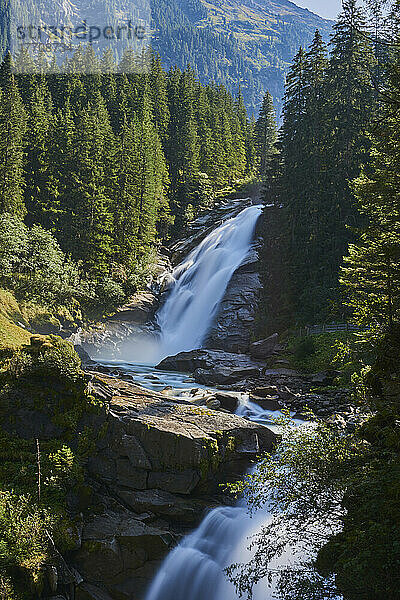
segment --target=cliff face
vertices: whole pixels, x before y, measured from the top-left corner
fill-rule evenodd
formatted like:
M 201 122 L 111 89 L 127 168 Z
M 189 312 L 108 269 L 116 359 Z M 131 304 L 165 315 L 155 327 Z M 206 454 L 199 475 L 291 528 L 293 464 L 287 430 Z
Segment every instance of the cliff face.
M 210 498 L 217 492 L 219 483 L 242 473 L 250 458 L 254 458 L 262 451 L 271 449 L 277 437 L 265 427 L 246 421 L 237 416 L 200 407 L 184 400 L 171 398 L 104 375 L 93 374 L 90 385 L 94 394 L 105 399 L 108 405 L 108 412 L 104 422 L 107 426 L 107 433 L 98 446 L 96 454 L 89 459 L 88 471 L 98 487 L 97 500 L 101 509 L 85 516 L 81 545 L 71 558 L 84 580 L 79 587 L 80 593 L 92 589 L 91 595 L 78 597 L 96 598 L 93 591 L 97 587 L 106 591 L 110 599 L 139 600 L 161 560 L 187 529 L 196 525 L 213 502 Z
M 250 255 L 234 274 L 230 282 L 205 345 L 206 348 L 219 349 L 228 352 L 235 352 L 242 353 L 248 352 L 253 332 L 254 332 L 260 291 L 262 287 L 258 270 L 258 253 L 254 246 Z

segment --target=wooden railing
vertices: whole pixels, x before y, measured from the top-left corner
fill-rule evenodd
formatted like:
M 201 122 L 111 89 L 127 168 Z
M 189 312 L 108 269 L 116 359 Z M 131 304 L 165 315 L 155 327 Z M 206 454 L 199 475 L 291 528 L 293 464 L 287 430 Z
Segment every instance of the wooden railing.
M 319 335 L 324 333 L 347 332 L 352 332 L 359 331 L 359 329 L 356 325 L 348 323 L 333 323 L 329 324 L 324 324 L 318 325 L 306 326 L 297 331 L 300 337 L 312 335 Z

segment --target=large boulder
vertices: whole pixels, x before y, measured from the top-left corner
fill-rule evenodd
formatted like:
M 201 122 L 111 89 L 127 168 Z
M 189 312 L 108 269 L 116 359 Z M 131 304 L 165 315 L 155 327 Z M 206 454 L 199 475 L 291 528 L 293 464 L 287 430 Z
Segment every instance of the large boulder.
M 206 385 L 219 385 L 235 383 L 244 379 L 252 377 L 260 376 L 263 366 L 262 362 L 254 361 L 246 355 L 225 352 L 220 350 L 208 350 L 202 349 L 188 352 L 183 352 L 171 357 L 166 358 L 159 364 L 157 368 L 169 371 L 180 371 L 193 373 L 195 380 L 199 383 Z
M 92 416 L 85 425 L 102 433 L 97 442 L 97 452 L 89 458 L 87 466 L 95 492 L 92 510 L 85 516 L 81 538 L 81 546 L 72 553 L 72 561 L 85 581 L 78 586 L 77 598 L 84 600 L 143 600 L 145 590 L 164 557 L 182 534 L 199 523 L 205 511 L 218 501 L 215 497 L 210 502 L 210 494 L 221 492 L 219 484 L 241 476 L 249 463 L 262 451 L 271 450 L 276 441 L 276 435 L 266 427 L 230 414 L 195 405 L 191 401 L 154 392 L 111 377 L 90 372 L 90 392 L 103 403 L 106 409 L 96 422 Z M 235 395 L 226 400 L 234 403 Z
M 90 598 L 90 592 L 97 589 L 97 585 L 104 589 L 114 599 L 119 597 L 116 592 L 118 587 L 137 576 L 145 566 L 151 564 L 155 573 L 160 560 L 162 560 L 176 541 L 174 536 L 168 531 L 149 525 L 142 521 L 140 515 L 134 515 L 122 506 L 114 505 L 111 500 L 111 508 L 97 514 L 87 521 L 83 529 L 81 549 L 73 555 L 73 560 L 79 569 L 86 582 L 81 589 L 80 596 Z M 94 598 L 98 597 L 93 593 Z M 104 598 L 109 597 L 105 594 Z
M 260 451 L 271 449 L 276 439 L 275 434 L 262 425 L 247 421 L 237 416 L 195 405 L 183 399 L 170 397 L 103 375 L 96 374 L 91 384 L 95 394 L 97 387 L 103 398 L 106 387 L 109 391 L 108 431 L 98 454 L 89 460 L 88 466 L 92 474 L 115 490 L 141 491 L 156 490 L 185 496 L 213 490 L 224 477 L 224 473 L 240 471 L 244 459 L 255 458 Z
M 131 323 L 141 325 L 150 321 L 154 315 L 156 304 L 157 306 L 157 298 L 151 291 L 137 293 L 134 296 L 112 316 L 109 319 L 109 321 L 114 321 Z
M 160 517 L 168 518 L 170 521 L 189 524 L 197 522 L 200 514 L 204 512 L 208 506 L 204 500 L 183 498 L 165 491 L 155 489 L 142 491 L 124 490 L 118 490 L 118 495 L 128 507 L 140 512 L 154 514 Z
M 255 342 L 250 345 L 250 354 L 254 359 L 265 360 L 269 359 L 275 354 L 283 350 L 283 349 L 279 342 L 279 335 L 276 333 L 265 339 Z

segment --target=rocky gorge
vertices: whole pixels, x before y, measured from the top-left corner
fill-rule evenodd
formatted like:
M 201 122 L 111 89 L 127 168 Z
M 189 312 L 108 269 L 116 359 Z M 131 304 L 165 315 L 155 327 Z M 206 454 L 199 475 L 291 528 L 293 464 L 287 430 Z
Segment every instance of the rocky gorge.
M 168 248 L 161 248 L 153 270 L 153 276 L 148 285 L 148 289 L 135 295 L 130 301 L 102 323 L 78 331 L 72 338 L 75 344 L 81 345 L 93 358 L 112 358 L 117 359 L 131 352 L 133 345 L 143 343 L 147 338 L 157 337 L 159 329 L 155 315 L 164 302 L 175 280 L 172 275 L 173 268 L 177 265 L 213 231 L 228 220 L 236 217 L 247 207 L 251 206 L 255 201 L 250 198 L 233 200 L 224 200 L 192 222 L 185 237 Z M 220 303 L 211 328 L 203 345 L 208 348 L 214 348 L 232 352 L 248 352 L 256 318 L 258 298 L 261 287 L 259 272 L 259 259 L 257 250 L 261 243 L 256 231 L 256 237 L 253 241 L 251 250 L 234 273 Z
M 95 432 L 96 446 L 87 461 L 86 468 L 91 497 L 77 528 L 75 548 L 67 556 L 68 569 L 58 568 L 59 580 L 53 591 L 62 593 L 67 600 L 143 600 L 149 584 L 169 551 L 214 507 L 231 504 L 233 500 L 222 492 L 220 485 L 238 479 L 263 452 L 273 450 L 278 438 L 273 431 L 273 415 L 287 409 L 296 419 L 302 419 L 308 410 L 344 428 L 353 428 L 363 412 L 349 405 L 348 390 L 332 386 L 337 374 L 333 371 L 305 375 L 291 368 L 285 344 L 277 334 L 254 342 L 258 297 L 261 286 L 258 268 L 257 239 L 252 241 L 227 284 L 201 347 L 166 356 L 139 381 L 135 369 L 120 359 L 136 348 L 144 355 L 148 340 L 158 343 L 161 333 L 158 315 L 176 283 L 172 266 L 189 253 L 189 267 L 197 258 L 192 252 L 219 231 L 217 226 L 241 216 L 251 200 L 222 203 L 218 208 L 195 221 L 187 238 L 171 247 L 158 264 L 156 277 L 145 292 L 141 292 L 101 325 L 73 336 L 72 340 L 83 361 L 89 392 L 102 403 L 103 409 L 85 425 Z M 164 385 L 165 373 L 180 373 L 179 385 Z M 224 229 L 207 252 L 219 252 Z M 185 310 L 196 297 L 192 293 L 183 305 Z
M 110 376 L 88 371 L 87 376 L 90 393 L 100 400 L 103 407 L 100 413 L 85 420 L 97 439 L 95 451 L 91 453 L 86 466 L 90 500 L 85 510 L 75 521 L 73 527 L 74 549 L 63 558 L 56 557 L 49 573 L 53 575 L 53 591 L 65 598 L 79 600 L 141 600 L 161 561 L 187 531 L 196 526 L 211 507 L 231 501 L 224 496 L 218 484 L 239 478 L 250 462 L 263 452 L 272 449 L 277 436 L 267 428 L 232 414 L 197 405 L 183 398 L 171 397 L 144 389 Z M 41 438 L 50 424 L 43 420 Z M 22 414 L 15 417 L 22 422 L 27 416 Z

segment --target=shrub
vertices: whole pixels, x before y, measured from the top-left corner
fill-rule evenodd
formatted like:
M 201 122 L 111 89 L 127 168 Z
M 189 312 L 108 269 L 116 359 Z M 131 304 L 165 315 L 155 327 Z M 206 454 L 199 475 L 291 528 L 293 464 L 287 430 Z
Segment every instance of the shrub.
M 33 378 L 43 382 L 47 382 L 49 378 L 54 379 L 68 386 L 83 382 L 83 373 L 81 367 L 81 361 L 74 349 L 72 343 L 54 335 L 48 337 L 40 336 L 32 336 L 30 346 L 26 346 L 15 353 L 8 363 L 8 374 L 13 380 Z
M 48 533 L 52 526 L 52 520 L 48 512 L 35 504 L 30 496 L 21 496 L 9 491 L 0 491 L 0 594 L 5 590 L 4 598 L 29 598 L 34 590 L 40 590 L 42 585 L 43 567 L 49 554 L 49 540 Z

